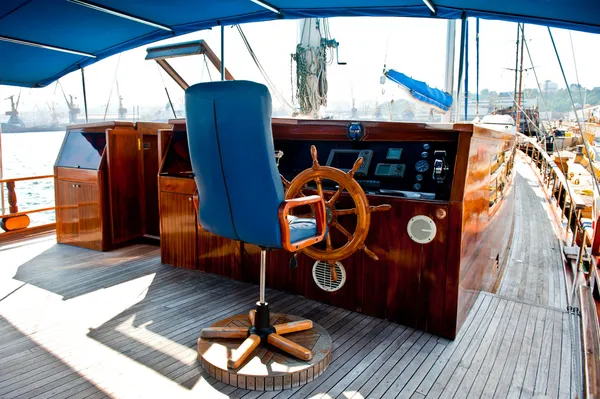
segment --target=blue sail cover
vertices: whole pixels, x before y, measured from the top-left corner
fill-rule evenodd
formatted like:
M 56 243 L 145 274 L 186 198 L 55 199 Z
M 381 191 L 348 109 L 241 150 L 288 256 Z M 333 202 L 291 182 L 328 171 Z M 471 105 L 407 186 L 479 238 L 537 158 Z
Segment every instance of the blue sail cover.
M 267 0 L 280 12 L 276 13 L 248 0 L 0 0 L 0 84 L 28 87 L 39 87 L 47 85 L 66 74 L 117 53 L 160 40 L 217 26 L 269 20 L 345 16 L 385 16 L 457 19 L 463 16 L 537 24 L 596 33 L 600 33 L 600 1 L 580 0 L 559 1 L 537 0 L 505 0 L 501 1 L 469 0 L 433 0 L 437 13 L 432 14 L 422 0 Z M 23 41 L 75 51 L 86 55 L 62 52 L 17 43 Z M 139 21 L 142 20 L 156 25 L 148 25 Z
M 426 83 L 411 78 L 393 69 L 391 69 L 385 72 L 386 77 L 396 83 L 406 88 L 414 98 L 418 100 L 434 106 L 445 112 L 449 110 L 452 104 L 452 96 L 444 91 L 429 87 Z

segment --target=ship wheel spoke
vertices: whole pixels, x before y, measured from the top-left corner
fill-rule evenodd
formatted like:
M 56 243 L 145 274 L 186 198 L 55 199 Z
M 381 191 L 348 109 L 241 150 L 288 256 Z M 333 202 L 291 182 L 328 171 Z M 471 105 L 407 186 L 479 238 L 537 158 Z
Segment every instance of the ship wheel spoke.
M 344 235 L 345 235 L 348 240 L 350 241 L 353 237 L 353 235 L 348 232 L 345 228 L 336 221 L 335 220 L 332 224 L 333 228 L 334 227 Z
M 331 208 L 333 208 L 333 206 L 337 201 L 339 197 L 344 189 L 345 188 L 341 185 L 339 185 L 339 187 L 337 191 L 334 194 L 326 203 L 327 206 Z
M 317 193 L 321 198 L 325 198 L 323 196 L 322 179 L 319 177 L 318 177 L 314 179 L 317 189 Z
M 358 214 L 358 213 L 356 208 L 352 208 L 350 209 L 338 209 L 334 210 L 335 215 L 338 216 L 351 215 L 355 214 L 354 215 Z
M 336 263 L 333 261 L 329 261 L 328 264 L 330 268 L 330 272 L 331 278 L 333 282 L 337 282 L 338 278 L 336 267 Z
M 332 241 L 331 240 L 331 236 L 330 234 L 326 234 L 326 243 L 327 247 L 326 250 L 327 252 L 331 252 L 333 249 Z
M 373 206 L 369 206 L 369 212 L 371 213 L 378 212 L 382 212 L 387 211 L 391 209 L 391 205 L 387 204 L 383 204 L 381 205 Z
M 362 157 L 359 157 L 355 162 L 352 168 L 347 174 L 350 178 L 353 178 L 355 173 L 360 167 L 362 165 L 363 159 Z
M 286 190 L 291 186 L 291 182 L 286 179 L 283 175 L 280 175 L 280 177 L 284 187 L 284 190 Z
M 363 250 L 368 257 L 376 261 L 380 260 L 379 259 L 377 255 L 369 249 L 368 248 L 366 245 L 363 245 L 361 249 Z

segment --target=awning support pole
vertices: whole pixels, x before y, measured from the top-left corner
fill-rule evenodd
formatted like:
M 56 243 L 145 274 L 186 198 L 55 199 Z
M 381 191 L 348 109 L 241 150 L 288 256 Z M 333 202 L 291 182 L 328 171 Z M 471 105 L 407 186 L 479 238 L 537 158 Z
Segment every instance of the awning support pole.
M 464 102 L 465 110 L 464 108 L 465 121 L 468 120 L 468 90 L 469 76 L 468 78 L 469 66 L 468 62 L 469 54 L 469 49 L 468 42 L 469 44 L 468 25 L 468 19 L 464 19 L 465 29 L 465 55 L 464 59 L 465 77 L 465 95 Z
M 225 26 L 221 25 L 221 58 L 220 67 L 221 79 L 222 81 L 226 80 L 225 77 L 225 52 L 224 27 Z
M 88 113 L 87 101 L 86 88 L 84 70 L 84 68 L 80 68 L 81 72 L 82 81 L 83 95 L 84 105 L 85 117 L 86 123 L 89 122 Z
M 454 72 L 455 50 L 456 20 L 448 20 L 447 27 L 446 59 L 445 62 L 445 79 L 444 90 L 448 93 L 453 93 L 454 83 Z M 454 100 L 452 108 L 442 116 L 442 122 L 450 122 L 452 118 L 452 113 L 456 103 Z
M 458 121 L 460 117 L 460 103 L 461 83 L 463 76 L 465 56 L 465 51 L 466 29 L 466 25 L 467 17 L 463 12 L 461 27 L 460 48 L 458 78 L 457 82 L 456 101 L 457 106 L 456 109 L 456 121 Z

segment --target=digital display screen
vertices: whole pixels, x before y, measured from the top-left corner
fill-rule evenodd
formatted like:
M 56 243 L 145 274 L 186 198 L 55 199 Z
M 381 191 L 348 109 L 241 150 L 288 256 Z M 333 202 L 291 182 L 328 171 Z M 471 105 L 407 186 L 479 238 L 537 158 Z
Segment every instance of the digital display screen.
M 99 168 L 102 155 L 106 145 L 106 136 L 105 132 L 93 132 L 69 131 L 58 161 L 56 166 L 65 167 L 87 169 L 91 169 L 95 170 Z
M 400 160 L 402 152 L 402 148 L 389 148 L 388 151 L 387 156 L 387 160 Z
M 390 174 L 391 166 L 392 165 L 386 164 L 380 164 L 377 169 L 377 173 L 380 175 L 388 175 Z
M 331 166 L 343 170 L 350 170 L 360 155 L 358 151 L 354 152 L 345 152 L 335 151 L 331 160 L 331 162 L 328 162 L 328 166 Z

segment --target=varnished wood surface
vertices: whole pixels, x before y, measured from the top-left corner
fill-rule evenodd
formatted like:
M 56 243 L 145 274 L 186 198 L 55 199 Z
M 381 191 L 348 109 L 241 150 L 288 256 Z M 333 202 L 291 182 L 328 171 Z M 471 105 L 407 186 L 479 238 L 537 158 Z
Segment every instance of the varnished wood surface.
M 196 237 L 196 222 L 195 213 L 193 207 L 192 196 L 188 194 L 165 192 L 160 192 L 161 243 L 161 254 L 163 263 L 174 264 L 183 267 L 192 269 L 196 268 L 197 258 Z
M 55 179 L 56 211 L 57 220 L 56 225 L 58 242 L 98 250 L 104 250 L 108 246 L 104 239 L 105 234 L 103 205 L 99 187 L 97 183 L 79 182 L 69 180 Z
M 303 386 L 279 392 L 258 392 L 229 386 L 209 376 L 197 362 L 196 343 L 200 330 L 225 317 L 244 312 L 253 306 L 258 294 L 257 286 L 209 274 L 170 267 L 159 263 L 159 248 L 140 244 L 105 253 L 54 244 L 52 237 L 0 246 L 3 261 L 0 271 L 0 319 L 0 397 L 8 399 L 37 397 L 68 398 L 106 397 L 119 398 L 141 397 L 196 398 L 230 397 L 251 399 L 323 397 L 344 398 L 533 397 L 581 397 L 581 377 L 574 352 L 579 350 L 579 318 L 559 310 L 488 294 L 480 294 L 455 341 L 448 341 L 412 328 L 270 289 L 265 293 L 273 310 L 312 319 L 327 330 L 333 341 L 331 365 L 321 376 Z
M 123 127 L 127 128 L 136 126 L 133 122 L 127 121 L 103 121 L 101 122 L 95 122 L 83 123 L 71 124 L 67 126 L 67 130 L 72 130 L 93 131 L 102 131 L 106 129 L 110 129 L 118 127 Z
M 111 244 L 116 245 L 140 237 L 142 233 L 142 208 L 144 192 L 140 179 L 143 172 L 138 159 L 140 151 L 137 131 L 131 128 L 117 127 L 107 130 L 107 164 L 108 186 L 111 236 Z

